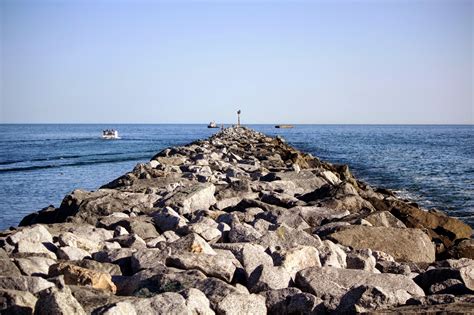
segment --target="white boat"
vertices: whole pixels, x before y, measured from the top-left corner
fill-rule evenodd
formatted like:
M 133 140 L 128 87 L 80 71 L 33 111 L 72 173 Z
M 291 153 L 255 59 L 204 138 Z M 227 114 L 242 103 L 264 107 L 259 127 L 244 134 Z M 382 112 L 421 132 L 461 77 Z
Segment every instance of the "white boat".
M 120 139 L 119 135 L 117 130 L 111 129 L 107 129 L 102 131 L 102 138 L 105 139 Z
M 207 127 L 208 128 L 219 128 L 215 122 L 213 120 L 212 123 L 211 121 Z

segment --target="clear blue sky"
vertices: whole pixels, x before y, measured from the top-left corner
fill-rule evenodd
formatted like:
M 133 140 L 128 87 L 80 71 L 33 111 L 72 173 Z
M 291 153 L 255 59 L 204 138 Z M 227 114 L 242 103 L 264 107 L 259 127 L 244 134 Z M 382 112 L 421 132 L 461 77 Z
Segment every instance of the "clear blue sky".
M 164 1 L 43 1 L 0 0 L 1 94 L 0 122 L 101 123 L 182 123 L 233 122 L 236 109 L 241 109 L 244 123 L 473 123 L 473 1 L 294 1 L 231 1 L 209 2 Z

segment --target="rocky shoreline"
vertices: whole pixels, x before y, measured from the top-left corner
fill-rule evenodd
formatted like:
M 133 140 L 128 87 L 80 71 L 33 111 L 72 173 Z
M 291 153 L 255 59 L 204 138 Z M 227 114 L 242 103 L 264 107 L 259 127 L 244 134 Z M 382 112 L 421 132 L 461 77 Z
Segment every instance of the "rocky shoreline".
M 138 165 L 130 172 L 92 192 L 77 190 L 66 196 L 58 208 L 51 206 L 25 217 L 18 228 L 0 231 L 0 314 L 301 314 L 375 312 L 392 313 L 471 312 L 474 308 L 474 243 L 470 226 L 437 210 L 426 211 L 407 201 L 399 199 L 389 190 L 373 188 L 353 177 L 347 166 L 330 164 L 292 148 L 281 137 L 273 138 L 243 127 L 225 129 L 208 139 L 161 151 L 147 163 Z

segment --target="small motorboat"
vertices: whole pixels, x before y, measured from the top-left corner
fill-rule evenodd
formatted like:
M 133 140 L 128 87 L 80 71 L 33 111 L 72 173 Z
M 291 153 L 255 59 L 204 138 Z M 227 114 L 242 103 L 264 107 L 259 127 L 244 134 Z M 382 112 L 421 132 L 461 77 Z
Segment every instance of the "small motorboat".
M 209 123 L 207 127 L 208 128 L 219 128 L 219 126 L 214 122 L 216 121 L 213 121 Z
M 102 131 L 102 139 L 108 139 L 106 140 L 116 139 L 120 139 L 119 135 L 117 130 L 111 129 L 107 129 Z
M 276 125 L 275 128 L 278 128 L 287 129 L 295 127 L 293 125 L 283 124 L 281 125 Z

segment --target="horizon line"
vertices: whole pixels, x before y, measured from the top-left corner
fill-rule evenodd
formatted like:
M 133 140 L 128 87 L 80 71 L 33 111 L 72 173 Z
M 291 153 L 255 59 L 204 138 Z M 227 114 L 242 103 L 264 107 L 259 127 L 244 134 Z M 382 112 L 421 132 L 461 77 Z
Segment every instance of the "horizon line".
M 208 125 L 208 123 L 197 122 L 182 123 L 184 122 L 169 122 L 165 123 L 161 122 L 152 123 L 132 122 L 0 122 L 0 125 L 106 125 L 104 124 L 117 125 Z M 252 123 L 241 124 L 241 126 L 252 125 L 267 125 L 271 126 L 280 125 L 308 126 L 313 125 L 369 125 L 404 126 L 416 125 L 421 126 L 423 125 L 428 126 L 473 126 L 474 122 L 470 123 L 258 123 L 250 122 Z M 228 127 L 238 125 L 235 123 L 217 123 L 218 126 L 223 124 L 223 125 Z

